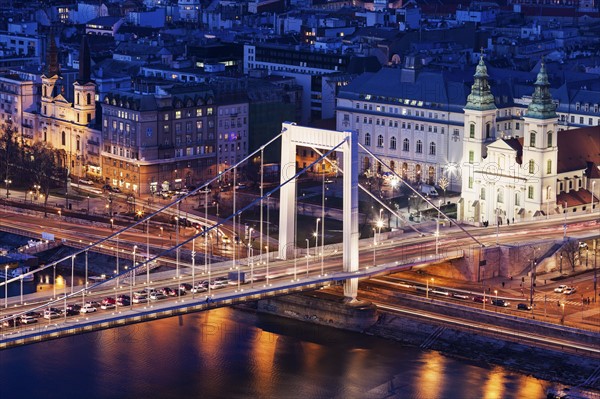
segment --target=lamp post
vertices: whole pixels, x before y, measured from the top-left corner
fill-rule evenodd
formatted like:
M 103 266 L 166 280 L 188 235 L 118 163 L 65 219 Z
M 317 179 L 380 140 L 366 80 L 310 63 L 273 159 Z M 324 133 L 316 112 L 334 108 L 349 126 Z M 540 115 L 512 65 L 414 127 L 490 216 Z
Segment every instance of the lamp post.
M 131 275 L 132 281 L 132 286 L 135 285 L 135 281 L 136 263 L 136 255 L 137 245 L 134 245 L 133 250 L 133 254 L 132 252 L 133 257 L 132 270 L 132 277 Z
M 376 230 L 377 229 L 373 228 L 373 267 L 375 267 L 376 263 Z
M 192 249 L 191 253 L 192 267 L 192 298 L 194 298 L 195 294 L 195 257 L 196 253 L 195 248 L 195 237 L 194 237 L 192 241 Z M 195 230 L 195 235 L 198 233 L 198 230 Z M 147 269 L 149 265 L 147 263 Z
M 112 218 L 110 219 L 111 227 L 111 231 L 114 230 L 114 219 Z
M 596 181 L 592 181 L 591 199 L 590 208 L 590 213 L 593 213 L 594 205 L 594 190 Z
M 496 290 L 494 290 L 495 295 L 496 305 L 498 305 L 498 291 Z M 497 308 L 496 309 L 497 311 Z
M 318 235 L 319 237 L 318 231 L 319 223 L 321 220 L 321 218 L 317 218 L 316 221 L 316 227 L 314 235 L 315 239 L 315 257 L 319 256 L 318 255 Z
M 562 323 L 560 324 L 564 324 L 565 312 L 565 302 L 561 302 L 562 313 L 560 322 Z
M 90 197 L 88 194 L 87 199 L 87 213 L 89 216 L 90 210 Z
M 5 272 L 4 276 L 5 282 L 5 310 L 8 306 L 7 301 L 8 297 L 7 293 L 8 281 L 8 265 L 6 265 L 5 268 Z
M 12 184 L 12 180 L 8 179 L 6 179 L 4 180 L 6 187 L 6 198 L 8 198 L 10 196 L 9 185 Z
M 53 266 L 53 299 L 57 298 L 56 297 L 56 263 L 54 263 Z
M 306 260 L 306 273 L 308 279 L 309 273 L 309 258 L 310 250 L 309 245 L 310 241 L 309 239 L 305 239 L 306 243 L 306 256 L 305 254 Z
M 437 221 L 436 224 L 436 233 L 435 231 L 436 240 L 435 247 L 436 255 L 439 255 L 439 229 L 440 215 L 441 199 L 438 203 Z
M 23 279 L 24 275 L 22 274 L 18 277 L 20 277 L 20 304 L 23 305 Z M 66 298 L 66 293 L 65 296 Z
M 269 283 L 269 248 L 268 243 L 265 247 L 266 255 L 266 277 L 265 275 L 267 286 Z

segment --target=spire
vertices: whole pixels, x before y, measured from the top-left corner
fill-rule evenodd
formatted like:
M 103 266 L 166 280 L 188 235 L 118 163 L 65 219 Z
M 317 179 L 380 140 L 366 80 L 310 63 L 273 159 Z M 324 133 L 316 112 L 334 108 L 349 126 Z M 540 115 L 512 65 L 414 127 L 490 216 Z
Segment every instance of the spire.
M 532 100 L 528 107 L 527 111 L 525 115 L 527 117 L 539 119 L 549 119 L 557 117 L 556 108 L 549 90 L 550 85 L 545 65 L 544 59 L 542 58 L 540 70 L 538 73 L 536 81 L 534 84 L 535 88 L 532 96 Z
M 467 103 L 464 109 L 477 110 L 481 111 L 486 110 L 496 109 L 494 102 L 494 98 L 491 92 L 488 80 L 489 76 L 488 75 L 486 66 L 484 62 L 484 53 L 482 48 L 479 62 L 474 76 L 474 82 L 472 86 L 471 91 L 467 99 Z
M 48 77 L 52 77 L 60 74 L 58 59 L 58 50 L 54 36 L 54 34 L 50 34 L 48 51 L 47 52 L 46 67 L 46 71 L 45 75 Z
M 91 71 L 90 62 L 90 50 L 87 38 L 87 35 L 83 35 L 79 53 L 79 65 L 78 80 L 80 84 L 86 83 L 90 81 L 90 69 Z

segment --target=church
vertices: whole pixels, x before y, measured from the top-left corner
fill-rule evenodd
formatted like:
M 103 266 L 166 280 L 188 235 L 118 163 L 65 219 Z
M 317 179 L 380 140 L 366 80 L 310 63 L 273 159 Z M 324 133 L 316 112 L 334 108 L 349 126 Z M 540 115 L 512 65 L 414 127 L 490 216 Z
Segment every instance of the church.
M 567 212 L 587 213 L 599 208 L 600 174 L 600 125 L 572 130 L 557 130 L 558 122 L 555 103 L 552 98 L 546 68 L 543 61 L 535 82 L 531 102 L 523 116 L 523 137 L 496 137 L 496 124 L 497 110 L 491 90 L 486 66 L 482 54 L 474 76 L 474 82 L 465 107 L 463 150 L 463 158 L 461 163 L 462 193 L 457 206 L 457 217 L 461 222 L 476 225 L 508 224 L 541 219 Z

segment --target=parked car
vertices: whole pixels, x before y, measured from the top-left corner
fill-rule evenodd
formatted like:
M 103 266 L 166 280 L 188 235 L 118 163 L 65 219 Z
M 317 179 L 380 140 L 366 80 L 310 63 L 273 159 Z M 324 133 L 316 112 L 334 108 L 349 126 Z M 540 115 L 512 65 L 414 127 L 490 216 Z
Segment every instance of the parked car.
M 531 306 L 525 303 L 520 303 L 518 304 L 517 305 L 517 309 L 520 310 L 524 310 L 528 311 L 532 309 Z
M 149 302 L 148 301 L 148 297 L 145 295 L 137 295 L 139 296 L 135 296 L 133 300 L 133 303 L 138 303 L 136 304 L 143 303 Z
M 563 294 L 570 295 L 574 293 L 575 291 L 576 293 L 576 288 L 574 287 L 567 287 L 563 292 Z
M 155 291 L 150 294 L 150 300 L 160 300 L 168 298 L 163 294 L 164 293 L 157 291 Z
M 510 303 L 502 299 L 492 299 L 491 303 L 496 306 L 507 307 L 511 304 Z
M 563 293 L 564 290 L 568 288 L 568 286 L 566 285 L 560 285 L 554 289 L 554 292 L 559 293 Z

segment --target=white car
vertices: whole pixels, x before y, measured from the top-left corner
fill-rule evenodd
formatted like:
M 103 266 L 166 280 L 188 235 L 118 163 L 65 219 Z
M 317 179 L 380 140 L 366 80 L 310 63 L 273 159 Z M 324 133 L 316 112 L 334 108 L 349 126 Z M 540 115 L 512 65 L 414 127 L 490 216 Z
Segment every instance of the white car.
M 29 324 L 36 323 L 37 321 L 36 317 L 30 316 L 25 315 L 21 317 L 21 323 L 25 324 Z
M 563 294 L 569 295 L 575 293 L 573 292 L 577 292 L 576 291 L 575 287 L 567 287 L 563 292 Z
M 559 293 L 563 293 L 568 287 L 567 285 L 560 285 L 554 289 L 554 292 Z
M 111 303 L 104 303 L 101 305 L 101 309 L 106 310 L 115 309 L 116 307 L 116 305 Z
M 54 311 L 50 311 L 46 310 L 44 313 L 43 317 L 46 319 L 52 319 L 61 317 L 62 316 L 58 313 Z
M 134 297 L 132 302 L 135 303 L 144 303 L 148 302 L 148 297 L 145 295 L 139 295 Z
M 96 312 L 96 307 L 95 307 L 90 304 L 86 304 L 80 309 L 80 313 L 89 313 Z

